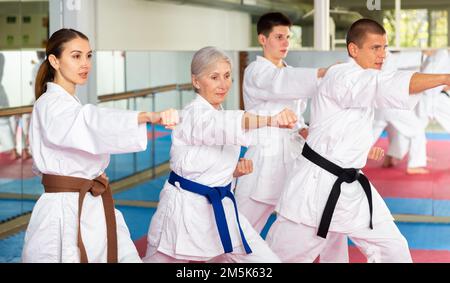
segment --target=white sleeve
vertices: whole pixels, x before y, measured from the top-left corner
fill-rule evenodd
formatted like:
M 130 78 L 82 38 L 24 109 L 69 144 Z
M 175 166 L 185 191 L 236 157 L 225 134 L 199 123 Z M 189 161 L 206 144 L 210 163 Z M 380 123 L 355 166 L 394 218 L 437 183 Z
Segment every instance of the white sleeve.
M 439 86 L 438 86 L 424 91 L 423 94 L 426 95 L 432 96 L 440 94 L 444 89 L 446 87 L 443 85 Z
M 337 98 L 341 106 L 348 108 L 363 108 L 367 107 L 405 109 L 413 109 L 419 99 L 409 95 L 410 80 L 415 71 L 384 71 L 370 70 L 366 69 L 355 75 L 354 80 L 343 84 L 336 81 L 334 87 L 338 94 Z
M 253 68 L 248 71 L 244 80 L 244 84 L 252 85 L 255 87 L 254 91 L 258 99 L 269 100 L 288 100 L 312 97 L 317 91 L 317 69 L 309 68 L 295 68 L 291 67 L 277 68 L 268 64 L 264 64 L 264 65 Z M 251 96 L 253 92 L 245 94 Z
M 181 117 L 182 121 L 174 130 L 172 134 L 174 145 L 232 145 L 238 145 L 247 146 L 250 142 L 250 137 L 242 127 L 242 118 L 245 112 L 238 110 L 224 110 L 220 111 L 212 109 L 205 109 L 197 108 L 182 111 Z
M 379 72 L 378 76 L 377 87 L 376 101 L 375 108 L 392 108 L 399 109 L 412 110 L 416 106 L 420 99 L 420 95 L 410 95 L 410 83 L 412 76 L 417 72 L 413 71 L 397 71 L 393 72 Z
M 41 134 L 44 141 L 58 148 L 73 149 L 81 150 L 93 154 L 110 154 L 125 153 L 145 150 L 147 143 L 147 138 L 146 123 L 138 125 L 138 112 L 123 110 L 103 108 L 89 104 L 82 106 L 78 104 L 64 103 L 59 103 L 57 99 L 49 102 L 42 107 L 35 108 L 38 112 L 38 116 L 43 126 L 41 130 Z

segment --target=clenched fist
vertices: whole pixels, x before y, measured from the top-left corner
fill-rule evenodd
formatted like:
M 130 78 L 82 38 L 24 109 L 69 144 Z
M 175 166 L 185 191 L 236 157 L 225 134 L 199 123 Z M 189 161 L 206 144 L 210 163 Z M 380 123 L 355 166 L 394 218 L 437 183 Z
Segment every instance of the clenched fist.
M 253 165 L 252 160 L 241 158 L 239 161 L 233 174 L 233 177 L 237 178 L 238 177 L 252 173 L 253 169 Z
M 378 147 L 372 147 L 369 153 L 368 158 L 369 159 L 373 160 L 378 161 L 382 159 L 384 155 L 384 150 L 382 148 Z
M 282 128 L 293 128 L 295 125 L 297 121 L 297 115 L 291 110 L 287 108 L 286 108 L 277 114 L 271 117 L 271 126 Z
M 308 128 L 303 128 L 298 131 L 298 132 L 301 137 L 306 140 L 309 133 L 309 132 Z
M 149 115 L 151 115 L 150 122 L 155 124 L 159 124 L 165 126 L 165 128 L 170 129 L 174 129 L 175 127 L 179 122 L 179 115 L 177 110 L 171 108 L 160 112 L 153 112 Z

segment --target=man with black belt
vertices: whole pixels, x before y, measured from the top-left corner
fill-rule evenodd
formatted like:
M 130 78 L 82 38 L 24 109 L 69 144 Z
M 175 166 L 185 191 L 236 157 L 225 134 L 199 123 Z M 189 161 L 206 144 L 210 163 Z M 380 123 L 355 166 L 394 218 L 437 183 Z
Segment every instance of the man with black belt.
M 409 71 L 381 71 L 387 48 L 387 37 L 384 28 L 374 20 L 362 19 L 352 24 L 347 34 L 347 47 L 350 58 L 349 62 L 331 67 L 319 87 L 318 95 L 312 98 L 309 134 L 300 160 L 302 170 L 291 173 L 285 189 L 276 208 L 278 216 L 270 230 L 266 241 L 283 262 L 312 262 L 319 255 L 326 243 L 325 238 L 332 233 L 346 234 L 353 241 L 367 257 L 369 262 L 412 262 L 407 242 L 394 223 L 393 218 L 382 198 L 360 170 L 365 166 L 372 140 L 372 127 L 375 108 L 412 109 L 420 96 L 410 96 L 440 85 L 450 85 L 450 74 L 442 75 L 421 74 Z

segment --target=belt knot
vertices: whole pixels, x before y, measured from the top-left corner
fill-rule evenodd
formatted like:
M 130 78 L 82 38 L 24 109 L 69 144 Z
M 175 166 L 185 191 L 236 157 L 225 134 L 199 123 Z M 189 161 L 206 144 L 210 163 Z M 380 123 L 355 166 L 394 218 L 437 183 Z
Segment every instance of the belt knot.
M 342 175 L 338 177 L 341 178 L 342 178 L 343 181 L 347 183 L 352 183 L 358 180 L 359 174 L 359 169 L 349 168 L 345 169 L 343 169 Z

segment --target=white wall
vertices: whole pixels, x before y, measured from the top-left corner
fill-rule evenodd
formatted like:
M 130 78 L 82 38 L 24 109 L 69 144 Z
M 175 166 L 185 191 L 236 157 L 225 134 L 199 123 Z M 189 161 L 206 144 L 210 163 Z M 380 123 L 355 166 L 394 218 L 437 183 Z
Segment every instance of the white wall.
M 125 60 L 125 52 L 119 51 L 99 51 L 95 53 L 97 66 L 96 70 L 97 74 L 97 95 L 103 95 L 115 93 L 124 92 L 125 90 L 125 72 L 124 68 Z
M 213 45 L 225 50 L 237 50 L 249 47 L 251 39 L 251 19 L 249 14 L 236 11 L 231 11 L 200 7 L 138 0 L 97 0 L 97 15 L 97 49 L 108 50 L 197 50 L 205 46 Z

